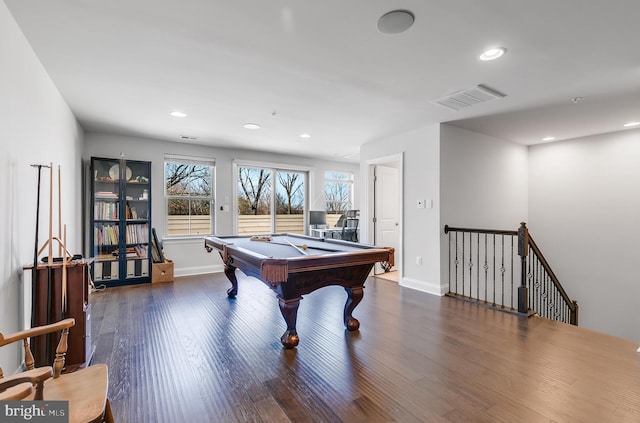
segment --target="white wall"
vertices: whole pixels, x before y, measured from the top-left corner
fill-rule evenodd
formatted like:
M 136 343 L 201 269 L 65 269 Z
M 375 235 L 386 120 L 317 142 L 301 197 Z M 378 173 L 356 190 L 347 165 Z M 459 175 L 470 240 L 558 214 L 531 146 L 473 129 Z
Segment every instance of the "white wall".
M 61 167 L 62 223 L 67 225 L 67 243 L 72 253 L 81 252 L 81 154 L 83 133 L 70 110 L 45 71 L 3 2 L 0 2 L 0 55 L 2 62 L 0 66 L 0 125 L 2 136 L 2 152 L 0 156 L 0 197 L 3 205 L 0 209 L 0 314 L 0 331 L 6 334 L 22 329 L 21 325 L 22 315 L 30 315 L 30 287 L 26 287 L 29 297 L 22 299 L 22 267 L 33 262 L 35 239 L 37 172 L 30 164 L 54 164 L 54 236 L 58 236 L 57 169 Z M 43 169 L 41 199 L 39 241 L 40 246 L 48 239 L 49 227 L 49 169 Z M 0 348 L 0 365 L 9 375 L 16 370 L 21 359 L 19 348 Z
M 216 191 L 215 195 L 216 213 L 215 217 L 216 233 L 220 235 L 228 235 L 233 233 L 234 212 L 230 211 L 220 211 L 219 206 L 225 204 L 228 198 L 232 211 L 234 205 L 233 188 L 236 182 L 233 173 L 233 160 L 250 161 L 310 168 L 309 204 L 311 209 L 324 209 L 324 170 L 338 170 L 354 172 L 355 178 L 355 186 L 359 185 L 358 165 L 356 164 L 320 160 L 301 157 L 254 151 L 225 149 L 149 139 L 121 136 L 110 134 L 87 133 L 84 153 L 85 165 L 89 164 L 90 157 L 94 156 L 99 157 L 116 158 L 122 153 L 126 159 L 152 161 L 152 224 L 156 229 L 158 236 L 162 238 L 166 256 L 174 261 L 174 271 L 177 276 L 222 270 L 222 263 L 217 254 L 209 254 L 204 250 L 202 237 L 194 238 L 166 239 L 166 211 L 163 187 L 165 154 L 176 154 L 214 159 L 216 164 Z
M 440 184 L 441 200 L 441 219 L 442 225 L 440 235 L 441 249 L 442 287 L 443 293 L 448 291 L 449 276 L 448 237 L 443 230 L 444 225 L 469 228 L 512 230 L 517 230 L 521 222 L 527 220 L 528 193 L 527 168 L 527 147 L 448 125 L 442 125 L 440 154 L 441 174 Z
M 440 193 L 442 226 L 440 233 L 441 246 L 442 286 L 443 293 L 449 289 L 448 235 L 444 234 L 443 225 L 468 228 L 516 230 L 527 218 L 528 191 L 527 182 L 527 147 L 448 125 L 442 125 L 440 132 Z
M 472 228 L 503 229 L 517 229 L 522 221 L 527 220 L 528 198 L 527 147 L 485 135 L 448 125 L 442 125 L 440 154 L 441 178 L 440 190 L 441 194 L 441 217 L 443 225 Z
M 640 227 L 635 221 L 640 215 L 640 129 L 614 133 L 534 146 L 529 149 L 529 187 L 530 192 L 529 225 L 532 237 L 539 245 L 568 294 L 580 304 L 578 325 L 640 342 L 640 326 L 637 312 L 640 299 L 640 287 L 637 262 L 639 253 Z
M 403 200 L 402 233 L 402 272 L 401 285 L 440 295 L 440 273 L 439 234 L 440 230 L 439 179 L 440 166 L 439 159 L 439 125 L 432 125 L 423 128 L 390 137 L 363 145 L 361 151 L 361 175 L 363 182 L 367 178 L 369 167 L 368 162 L 380 158 L 399 154 L 403 155 L 403 181 L 404 185 L 402 195 Z M 367 223 L 361 227 L 368 230 L 362 235 L 364 242 L 372 237 L 372 223 L 367 208 L 362 208 L 361 213 L 361 221 Z M 417 209 L 417 200 L 433 199 L 433 209 Z M 363 191 L 361 204 L 371 204 L 370 193 Z M 415 263 L 418 256 L 423 258 L 422 266 Z

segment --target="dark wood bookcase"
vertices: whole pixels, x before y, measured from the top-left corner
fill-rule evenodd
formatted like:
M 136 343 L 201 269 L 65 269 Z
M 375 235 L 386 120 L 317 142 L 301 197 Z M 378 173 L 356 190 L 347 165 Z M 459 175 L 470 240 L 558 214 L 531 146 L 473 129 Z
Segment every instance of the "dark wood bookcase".
M 151 162 L 107 158 L 91 157 L 91 181 L 90 242 L 90 254 L 94 259 L 91 270 L 92 277 L 96 286 L 103 285 L 107 287 L 151 282 Z

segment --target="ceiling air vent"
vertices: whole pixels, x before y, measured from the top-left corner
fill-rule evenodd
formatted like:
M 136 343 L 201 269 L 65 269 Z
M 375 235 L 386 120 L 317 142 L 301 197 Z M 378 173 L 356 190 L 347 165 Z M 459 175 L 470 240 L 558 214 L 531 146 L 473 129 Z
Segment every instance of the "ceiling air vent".
M 505 97 L 505 95 L 482 85 L 478 85 L 477 87 L 456 92 L 450 95 L 437 100 L 434 102 L 451 109 L 458 111 L 458 110 L 478 104 Z

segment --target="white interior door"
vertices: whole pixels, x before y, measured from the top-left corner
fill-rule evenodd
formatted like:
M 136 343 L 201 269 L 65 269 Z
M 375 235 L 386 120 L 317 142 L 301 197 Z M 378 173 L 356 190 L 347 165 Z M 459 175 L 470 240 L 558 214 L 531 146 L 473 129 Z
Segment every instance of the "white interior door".
M 400 206 L 399 183 L 399 168 L 385 165 L 376 165 L 374 170 L 375 174 L 374 202 L 375 212 L 375 244 L 382 247 L 391 247 L 398 251 L 399 241 Z M 376 265 L 375 274 L 382 273 L 382 266 Z

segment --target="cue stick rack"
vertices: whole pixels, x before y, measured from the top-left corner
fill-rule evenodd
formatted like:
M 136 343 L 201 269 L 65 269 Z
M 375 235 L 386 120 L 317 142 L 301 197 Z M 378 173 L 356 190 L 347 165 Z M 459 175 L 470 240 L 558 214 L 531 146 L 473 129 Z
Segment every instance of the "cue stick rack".
M 40 173 L 38 177 L 38 192 L 36 220 L 36 236 L 33 265 L 24 268 L 31 270 L 32 297 L 31 304 L 31 327 L 46 325 L 70 317 L 75 318 L 76 324 L 69 330 L 66 371 L 89 364 L 91 355 L 90 336 L 90 305 L 88 301 L 89 260 L 83 260 L 81 256 L 71 254 L 67 248 L 67 227 L 62 225 L 61 210 L 61 171 L 58 165 L 58 236 L 53 236 L 53 162 L 48 165 L 31 165 L 38 168 L 39 174 L 43 167 L 49 169 L 49 222 L 48 238 L 38 250 L 39 207 L 40 201 Z M 34 337 L 31 342 L 36 367 L 52 365 L 60 334 L 56 333 Z M 48 254 L 39 262 L 38 258 L 46 249 Z M 56 242 L 58 257 L 53 257 Z

